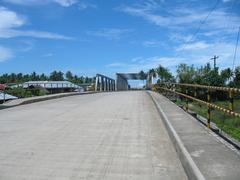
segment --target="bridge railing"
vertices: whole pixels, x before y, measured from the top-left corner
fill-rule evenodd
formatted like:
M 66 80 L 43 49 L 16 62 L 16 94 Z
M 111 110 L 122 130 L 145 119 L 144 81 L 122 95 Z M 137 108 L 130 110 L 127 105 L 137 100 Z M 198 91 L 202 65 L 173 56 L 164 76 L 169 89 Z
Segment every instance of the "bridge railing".
M 185 108 L 188 112 L 189 108 L 189 101 L 194 101 L 201 104 L 206 106 L 207 108 L 207 125 L 210 129 L 211 127 L 211 117 L 212 119 L 211 113 L 213 109 L 217 110 L 234 117 L 240 118 L 240 113 L 235 111 L 234 101 L 234 97 L 236 97 L 236 95 L 240 93 L 240 89 L 236 88 L 225 87 L 213 86 L 209 86 L 196 84 L 192 84 L 170 83 L 162 83 L 160 84 L 156 84 L 154 85 L 153 90 L 157 91 L 166 95 L 172 94 L 185 100 Z M 212 98 L 218 92 L 219 92 L 226 95 L 225 98 L 227 99 L 228 103 L 228 107 L 222 105 L 216 104 L 213 103 Z

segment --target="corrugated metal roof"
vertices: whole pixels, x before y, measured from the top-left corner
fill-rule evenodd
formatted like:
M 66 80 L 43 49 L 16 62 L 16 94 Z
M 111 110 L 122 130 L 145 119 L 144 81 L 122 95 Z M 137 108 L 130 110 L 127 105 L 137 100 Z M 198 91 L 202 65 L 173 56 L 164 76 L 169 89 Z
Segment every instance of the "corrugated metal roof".
M 68 84 L 66 83 L 70 84 L 74 84 L 68 81 L 29 81 L 27 82 L 26 82 L 23 84 L 28 83 L 32 84 L 37 83 L 35 84 L 40 83 L 44 83 L 42 84 L 47 83 L 55 83 L 60 84 L 64 83 Z
M 5 94 L 5 100 L 17 99 L 19 98 L 8 94 Z M 4 93 L 0 92 L 0 100 L 4 100 Z
M 25 88 L 26 88 L 30 86 L 39 86 L 45 88 L 74 88 L 78 89 L 77 88 L 81 89 L 82 87 L 72 83 L 68 81 L 29 81 L 24 83 L 21 85 L 17 85 L 22 87 Z

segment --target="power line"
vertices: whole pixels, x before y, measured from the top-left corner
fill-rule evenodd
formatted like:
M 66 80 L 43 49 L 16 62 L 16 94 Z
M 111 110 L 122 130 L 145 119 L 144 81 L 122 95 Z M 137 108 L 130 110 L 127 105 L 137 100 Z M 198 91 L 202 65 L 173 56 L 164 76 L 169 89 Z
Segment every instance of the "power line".
M 191 37 L 189 40 L 188 38 L 188 40 L 185 44 L 185 46 L 195 38 L 199 32 L 202 26 L 207 20 L 209 17 L 217 7 L 218 4 L 220 0 L 217 0 L 213 7 L 209 12 L 205 18 L 201 21 L 200 22 L 199 26 L 198 27 Z M 184 46 L 183 47 L 184 49 Z
M 191 38 L 187 40 L 185 44 L 184 44 L 182 49 L 184 49 L 186 45 L 190 42 L 196 37 L 200 30 L 203 24 L 206 22 L 210 15 L 211 15 L 218 5 L 220 1 L 221 0 L 216 0 L 216 2 L 213 7 L 209 12 L 205 18 L 201 21 L 200 22 L 198 27 L 191 37 Z M 175 57 L 175 58 L 179 57 L 179 55 L 178 53 Z
M 238 45 L 239 39 L 240 29 L 240 25 L 239 27 L 237 37 L 237 39 L 234 52 L 233 63 L 232 71 L 233 71 L 235 67 L 235 63 L 237 52 Z
M 207 20 L 212 13 L 216 8 L 220 1 L 221 0 L 217 0 L 214 6 L 209 12 L 205 18 L 201 21 L 200 22 L 200 23 L 197 29 L 190 40 L 188 41 L 192 41 L 199 32 L 201 28 L 201 27 Z
M 236 26 L 233 25 L 233 27 L 229 27 L 230 25 L 231 16 L 233 13 L 233 8 L 235 5 L 237 0 L 233 0 L 231 4 L 230 9 L 229 8 L 230 13 L 228 13 L 228 15 L 224 18 L 225 20 L 223 21 L 227 23 L 224 23 L 225 25 L 223 30 L 228 29 L 230 30 L 230 33 L 228 34 L 232 34 Z M 224 41 L 225 36 L 223 36 L 219 39 L 218 43 L 220 43 Z

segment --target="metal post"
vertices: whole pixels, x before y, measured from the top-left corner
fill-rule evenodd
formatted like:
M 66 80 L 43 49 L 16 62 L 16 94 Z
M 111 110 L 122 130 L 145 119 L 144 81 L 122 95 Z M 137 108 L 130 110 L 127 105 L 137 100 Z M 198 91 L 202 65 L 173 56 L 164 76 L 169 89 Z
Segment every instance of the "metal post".
M 110 89 L 110 91 L 113 91 L 113 85 L 112 87 L 113 82 L 114 81 L 110 80 L 110 85 L 109 83 Z
M 98 91 L 98 76 L 96 76 L 95 83 L 95 91 Z
M 107 80 L 108 79 L 104 78 L 104 91 L 107 91 Z
M 108 86 L 108 90 L 111 91 L 111 80 L 109 80 Z
M 234 100 L 233 96 L 234 96 L 232 91 L 229 91 L 229 108 L 232 112 L 234 109 Z
M 106 84 L 107 80 L 108 79 L 104 78 L 104 91 L 106 91 Z
M 186 111 L 190 110 L 189 109 L 189 102 L 187 97 L 186 99 Z M 186 86 L 185 93 L 187 96 L 188 94 L 188 88 Z
M 105 90 L 106 91 L 108 91 L 108 78 L 104 79 L 106 80 L 105 83 L 105 87 L 106 85 Z
M 211 128 L 211 109 L 210 105 L 208 105 L 208 109 L 207 120 L 207 127 L 210 128 Z M 208 103 L 211 103 L 211 94 L 210 89 L 208 89 L 207 98 Z
M 194 87 L 194 95 L 195 99 L 197 96 L 197 89 L 198 88 Z
M 3 102 L 4 104 L 5 102 L 6 96 L 5 98 L 6 94 L 5 89 L 3 91 L 3 97 L 4 95 Z
M 100 76 L 101 81 L 100 84 L 100 91 L 104 90 L 103 89 L 103 78 L 104 77 Z
M 106 88 L 108 92 L 109 90 L 109 85 L 110 81 L 111 80 L 107 79 L 106 84 L 107 84 L 107 88 Z

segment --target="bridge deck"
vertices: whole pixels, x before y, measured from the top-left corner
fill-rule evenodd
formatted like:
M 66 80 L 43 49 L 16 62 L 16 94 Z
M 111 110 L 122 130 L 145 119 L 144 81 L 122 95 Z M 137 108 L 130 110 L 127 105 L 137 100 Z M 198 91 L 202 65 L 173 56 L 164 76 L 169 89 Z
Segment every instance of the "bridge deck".
M 151 94 L 157 101 L 165 115 L 168 119 L 175 131 L 179 136 L 184 146 L 190 154 L 193 160 L 205 178 L 211 180 L 240 180 L 240 173 L 239 169 L 240 165 L 240 157 L 237 150 L 233 151 L 234 149 L 222 139 L 217 136 L 212 132 L 206 128 L 199 122 L 194 118 L 163 96 L 156 93 L 151 92 Z
M 0 115 L 0 179 L 22 180 L 51 179 L 51 180 L 80 179 L 107 179 L 111 180 L 126 179 L 144 180 L 175 179 L 187 179 L 183 169 L 163 124 L 157 112 L 153 103 L 145 92 L 138 91 L 134 92 L 125 92 L 105 93 L 79 96 L 75 96 L 52 100 L 1 110 Z

